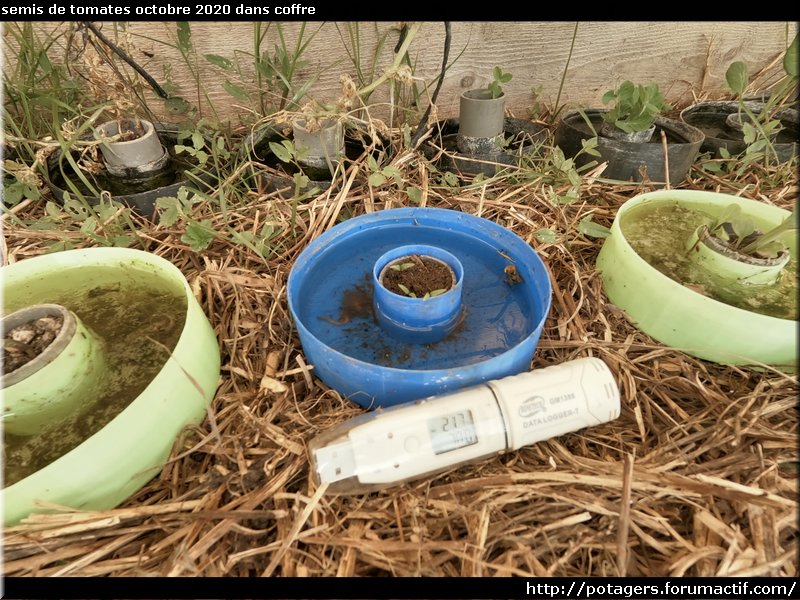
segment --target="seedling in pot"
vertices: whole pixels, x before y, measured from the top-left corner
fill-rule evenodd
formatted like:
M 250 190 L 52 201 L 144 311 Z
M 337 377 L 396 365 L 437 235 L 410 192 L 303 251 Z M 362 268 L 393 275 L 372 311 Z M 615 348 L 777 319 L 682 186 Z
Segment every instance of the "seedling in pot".
M 388 290 L 398 294 L 413 298 L 427 299 L 439 296 L 451 289 L 456 282 L 454 274 L 449 265 L 438 259 L 423 255 L 409 255 L 398 259 L 387 266 L 380 280 L 381 284 Z
M 442 288 L 435 290 L 426 293 L 420 298 L 424 300 L 441 295 L 447 291 L 447 289 Z M 417 298 L 417 295 L 411 291 L 408 287 L 402 284 L 398 284 L 398 286 L 404 293 L 406 295 L 413 298 Z
M 512 74 L 503 72 L 500 66 L 495 66 L 493 70 L 493 81 L 489 83 L 487 87 L 493 99 L 498 98 L 503 94 L 502 85 L 511 81 L 513 77 Z
M 634 142 L 647 142 L 655 131 L 654 120 L 661 114 L 671 108 L 665 101 L 663 95 L 656 84 L 642 85 L 636 85 L 630 81 L 626 80 L 615 90 L 609 90 L 602 97 L 603 105 L 613 101 L 611 109 L 603 115 L 604 124 L 601 130 L 601 134 L 610 137 L 614 137 Z
M 710 234 L 729 248 L 739 253 L 761 259 L 767 259 L 776 258 L 787 252 L 786 246 L 779 238 L 786 232 L 797 229 L 797 220 L 796 207 L 792 212 L 783 222 L 767 232 L 762 232 L 756 228 L 753 220 L 742 214 L 740 206 L 732 203 L 723 213 L 708 229 Z
M 784 127 L 777 115 L 778 111 L 791 101 L 797 92 L 798 78 L 798 37 L 796 36 L 784 55 L 783 64 L 785 75 L 777 84 L 760 110 L 753 110 L 744 99 L 745 93 L 750 81 L 746 64 L 740 61 L 732 63 L 726 72 L 726 81 L 739 103 L 739 111 L 729 116 L 726 122 L 730 127 L 741 132 L 746 145 L 745 157 L 749 162 L 763 158 L 768 162 L 773 158 L 778 162 L 780 161 L 773 142 Z
M 415 267 L 415 263 L 411 262 L 406 262 L 408 263 L 404 263 L 392 265 L 388 268 L 398 271 L 401 271 Z M 408 295 L 409 291 L 405 290 Z
M 509 82 L 512 78 L 511 74 L 503 72 L 500 67 L 496 66 L 493 71 L 493 80 L 484 88 L 468 90 L 461 94 L 459 112 L 459 126 L 457 138 L 457 146 L 460 153 L 471 156 L 493 156 L 500 152 L 506 144 L 504 137 L 505 117 L 505 104 L 502 84 Z

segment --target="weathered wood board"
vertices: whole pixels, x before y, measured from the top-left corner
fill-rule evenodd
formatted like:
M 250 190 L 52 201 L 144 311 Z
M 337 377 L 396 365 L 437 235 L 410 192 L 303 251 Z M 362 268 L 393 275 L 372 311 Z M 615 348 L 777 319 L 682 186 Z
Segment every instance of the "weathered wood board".
M 752 73 L 770 64 L 782 52 L 797 30 L 797 23 L 775 22 L 580 22 L 560 101 L 571 105 L 598 106 L 602 93 L 627 78 L 639 83 L 657 82 L 673 104 L 686 105 L 700 92 L 720 97 L 725 91 L 724 72 L 735 59 L 747 62 Z M 546 104 L 555 102 L 573 39 L 575 22 L 453 22 L 450 66 L 438 101 L 438 117 L 456 116 L 459 96 L 463 90 L 486 85 L 496 64 L 515 77 L 505 87 L 508 108 L 518 117 L 527 117 L 534 102 L 533 89 Z M 210 117 L 209 102 L 222 119 L 258 110 L 257 103 L 232 96 L 224 87 L 225 81 L 256 94 L 253 56 L 254 22 L 191 22 L 191 69 L 177 48 L 176 22 L 128 22 L 129 37 L 117 23 L 103 22 L 103 31 L 113 39 L 121 40 L 134 56 L 158 81 L 170 79 L 176 91 Z M 317 77 L 310 89 L 311 97 L 331 103 L 341 95 L 340 77 L 345 74 L 355 78 L 356 71 L 347 51 L 353 52 L 349 37 L 356 23 L 306 23 L 304 37 L 313 36 L 301 58 L 303 64 L 293 76 L 296 88 Z M 441 64 L 444 29 L 443 23 L 424 23 L 409 49 L 417 83 L 423 91 L 421 101 L 424 107 Z M 392 61 L 399 30 L 398 23 L 358 23 L 363 71 L 370 72 L 379 38 L 384 40 L 375 71 L 378 76 Z M 263 49 L 273 53 L 279 41 L 278 23 L 264 23 Z M 302 23 L 280 23 L 280 30 L 288 47 L 294 48 Z M 206 53 L 225 57 L 236 65 L 230 72 L 213 65 L 205 57 Z M 370 103 L 387 102 L 389 89 L 384 84 L 370 99 Z M 151 103 L 155 114 L 165 115 L 161 102 Z M 52 23 L 37 23 L 42 28 L 64 25 Z M 385 107 L 376 106 L 375 112 L 385 117 Z M 191 71 L 199 72 L 199 86 Z

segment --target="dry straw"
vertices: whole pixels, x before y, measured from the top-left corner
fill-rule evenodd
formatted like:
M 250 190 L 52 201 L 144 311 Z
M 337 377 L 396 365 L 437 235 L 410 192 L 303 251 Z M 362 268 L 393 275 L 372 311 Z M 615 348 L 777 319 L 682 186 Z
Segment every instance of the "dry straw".
M 140 222 L 138 246 L 173 261 L 186 276 L 216 331 L 222 354 L 222 379 L 208 419 L 188 432 L 159 476 L 118 509 L 92 513 L 68 511 L 31 517 L 3 533 L 6 575 L 284 575 L 289 576 L 448 575 L 452 576 L 797 575 L 797 380 L 781 373 L 720 366 L 666 348 L 636 330 L 606 298 L 594 262 L 602 242 L 577 234 L 577 223 L 591 211 L 594 221 L 608 226 L 621 202 L 650 188 L 647 184 L 610 185 L 594 177 L 585 177 L 579 202 L 562 207 L 548 202 L 542 181 L 510 185 L 502 180 L 457 191 L 437 187 L 417 156 L 406 151 L 393 160 L 408 184 L 422 189 L 422 205 L 474 213 L 507 227 L 532 244 L 549 267 L 554 290 L 553 307 L 534 360 L 535 368 L 589 355 L 606 360 L 620 384 L 623 406 L 619 420 L 365 497 L 330 497 L 311 487 L 306 446 L 311 437 L 362 411 L 319 381 L 303 356 L 286 304 L 286 281 L 294 258 L 313 239 L 345 217 L 410 204 L 406 196 L 389 183 L 378 190 L 363 185 L 368 174 L 363 160 L 349 165 L 331 189 L 297 206 L 295 234 L 287 227 L 273 241 L 279 249 L 269 260 L 219 239 L 200 255 L 180 241 L 181 230 Z M 759 171 L 737 181 L 695 171 L 685 187 L 739 193 L 787 208 L 797 201 L 796 175 L 774 188 Z M 286 225 L 292 213 L 291 204 L 277 194 L 251 193 L 245 206 L 228 208 L 227 225 L 241 231 L 257 231 L 267 220 Z M 37 255 L 64 232 L 23 228 L 5 220 L 3 254 L 9 262 Z M 16 216 L 30 221 L 44 214 L 41 203 L 22 203 Z M 224 218 L 206 203 L 195 216 L 222 228 Z M 557 232 L 556 243 L 540 243 L 533 234 L 545 226 Z

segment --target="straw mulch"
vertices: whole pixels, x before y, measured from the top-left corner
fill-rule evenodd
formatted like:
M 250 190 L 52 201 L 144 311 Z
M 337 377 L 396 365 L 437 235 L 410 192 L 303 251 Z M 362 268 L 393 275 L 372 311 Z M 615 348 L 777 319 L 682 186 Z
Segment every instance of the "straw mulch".
M 216 330 L 222 355 L 222 376 L 210 417 L 190 432 L 159 476 L 118 509 L 94 513 L 70 512 L 33 516 L 4 532 L 6 575 L 280 575 L 291 576 L 448 575 L 452 576 L 797 575 L 797 379 L 774 371 L 759 372 L 704 362 L 663 346 L 636 330 L 606 298 L 594 262 L 602 241 L 578 234 L 577 223 L 588 213 L 608 227 L 621 202 L 652 187 L 612 185 L 586 177 L 579 202 L 559 207 L 546 200 L 542 181 L 512 186 L 501 183 L 461 191 L 437 188 L 412 153 L 394 159 L 408 181 L 424 190 L 423 204 L 476 214 L 504 225 L 532 244 L 551 270 L 555 299 L 532 366 L 545 366 L 588 355 L 605 359 L 615 374 L 622 393 L 622 411 L 618 420 L 374 494 L 342 498 L 319 493 L 310 482 L 306 444 L 318 433 L 362 411 L 318 380 L 305 360 L 286 307 L 286 281 L 294 258 L 310 241 L 346 216 L 411 204 L 391 183 L 371 192 L 364 184 L 364 164 L 352 164 L 337 187 L 298 206 L 296 235 L 284 232 L 275 241 L 282 249 L 268 260 L 220 241 L 198 255 L 179 240 L 182 231 L 140 222 L 139 247 L 166 257 L 182 269 Z M 730 192 L 788 207 L 797 199 L 796 176 L 770 188 L 758 171 L 739 183 L 695 172 L 680 186 Z M 270 194 L 253 194 L 247 207 L 230 209 L 228 225 L 253 232 L 267 219 L 289 221 L 292 206 Z M 14 261 L 38 254 L 61 234 L 80 242 L 81 235 L 5 225 L 3 254 Z M 23 203 L 16 213 L 27 220 L 44 214 L 42 205 Z M 532 234 L 543 226 L 559 232 L 554 244 L 538 242 Z M 199 206 L 200 217 L 223 222 L 210 206 Z

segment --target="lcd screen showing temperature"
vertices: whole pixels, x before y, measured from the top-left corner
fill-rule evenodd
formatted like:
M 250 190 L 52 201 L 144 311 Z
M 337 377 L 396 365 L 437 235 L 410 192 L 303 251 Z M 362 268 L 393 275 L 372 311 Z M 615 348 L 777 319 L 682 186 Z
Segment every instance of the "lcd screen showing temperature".
M 432 446 L 434 454 L 438 455 L 478 443 L 472 412 L 468 410 L 463 410 L 428 419 L 427 423 L 431 436 Z

